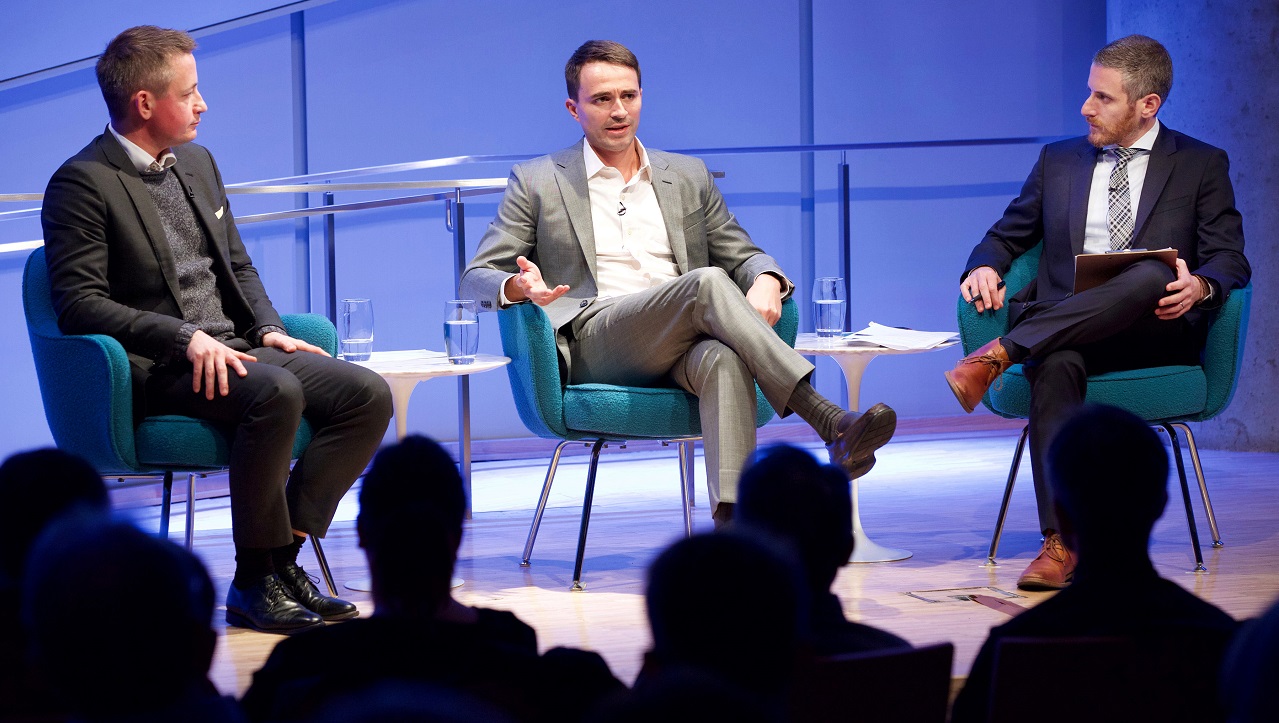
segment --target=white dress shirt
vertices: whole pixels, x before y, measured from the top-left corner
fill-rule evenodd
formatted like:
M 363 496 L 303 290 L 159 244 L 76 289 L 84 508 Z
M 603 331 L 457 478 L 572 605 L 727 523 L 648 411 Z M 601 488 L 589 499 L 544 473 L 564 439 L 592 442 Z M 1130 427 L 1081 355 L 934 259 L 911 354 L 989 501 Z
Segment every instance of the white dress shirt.
M 1093 173 L 1088 204 L 1083 253 L 1102 253 L 1110 251 L 1110 233 L 1108 225 L 1109 190 L 1110 176 L 1117 162 L 1117 157 L 1113 151 L 1115 144 L 1103 147 L 1104 152 L 1099 154 Z M 1145 151 L 1132 156 L 1127 165 L 1132 216 L 1135 221 L 1149 161 L 1149 153 L 1160 130 L 1160 123 L 1156 120 L 1153 126 L 1130 147 Z
M 135 143 L 117 132 L 109 123 L 108 128 L 111 133 L 121 145 L 139 173 L 155 172 L 166 170 L 176 164 L 177 160 L 171 149 L 165 149 L 161 154 L 158 160 Z

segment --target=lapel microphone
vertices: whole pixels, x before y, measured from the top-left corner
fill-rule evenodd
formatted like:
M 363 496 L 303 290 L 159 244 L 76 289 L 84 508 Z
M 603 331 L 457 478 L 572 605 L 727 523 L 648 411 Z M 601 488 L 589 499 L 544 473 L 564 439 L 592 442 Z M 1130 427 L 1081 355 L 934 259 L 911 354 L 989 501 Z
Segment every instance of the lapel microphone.
M 618 206 L 617 216 L 623 216 L 626 214 L 627 210 L 623 203 L 619 199 Z

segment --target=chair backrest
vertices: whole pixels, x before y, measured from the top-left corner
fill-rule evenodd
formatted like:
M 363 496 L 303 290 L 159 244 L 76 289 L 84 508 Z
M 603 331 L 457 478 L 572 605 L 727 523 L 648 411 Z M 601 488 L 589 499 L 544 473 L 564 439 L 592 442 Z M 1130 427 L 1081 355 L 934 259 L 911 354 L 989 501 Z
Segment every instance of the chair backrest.
M 957 314 L 961 341 L 965 354 L 970 353 L 992 340 L 1005 334 L 1009 327 L 1009 309 L 1007 305 L 994 312 L 988 311 L 979 315 L 974 305 L 964 301 L 961 294 L 957 301 Z M 1014 259 L 1007 273 L 1003 277 L 1005 284 L 1005 299 L 1010 298 L 1033 280 L 1037 274 L 1042 248 L 1042 241 L 1020 256 Z
M 555 333 L 545 312 L 534 304 L 525 303 L 511 306 L 498 312 L 499 323 L 504 354 L 513 360 L 507 367 L 513 395 L 520 418 L 531 432 L 543 438 L 576 439 L 582 436 L 570 431 L 564 423 L 563 390 Z M 773 328 L 789 346 L 794 345 L 798 329 L 798 306 L 792 298 L 783 303 L 782 315 Z
M 37 248 L 28 257 L 23 276 L 23 307 L 47 421 L 57 446 L 83 457 L 103 474 L 121 474 L 139 471 L 134 442 L 132 383 L 129 361 L 122 346 L 113 338 L 103 335 L 64 335 L 59 329 L 52 303 L 44 248 Z
M 1217 696 L 1217 673 L 1228 638 L 1219 631 L 1179 630 L 1163 629 L 1139 637 L 1010 638 L 999 641 L 995 654 L 988 721 L 1026 721 L 1028 711 L 1033 711 L 1037 722 L 1093 720 L 1210 721 L 1223 720 Z M 1052 696 L 1052 705 L 1044 705 L 1045 680 L 1058 687 L 1068 680 L 1069 687 Z
M 831 721 L 893 721 L 925 723 L 946 721 L 954 647 L 950 642 L 918 648 L 890 650 L 828 657 L 816 660 L 801 672 L 796 682 L 791 709 L 791 720 L 814 722 Z

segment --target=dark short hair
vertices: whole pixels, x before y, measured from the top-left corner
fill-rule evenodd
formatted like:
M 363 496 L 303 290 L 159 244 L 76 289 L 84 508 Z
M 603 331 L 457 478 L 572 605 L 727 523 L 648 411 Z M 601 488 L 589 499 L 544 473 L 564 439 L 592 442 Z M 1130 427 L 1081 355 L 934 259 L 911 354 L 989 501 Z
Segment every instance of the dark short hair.
M 645 597 L 653 644 L 653 656 L 661 666 L 691 665 L 713 671 L 731 681 L 762 692 L 785 687 L 801 636 L 806 635 L 808 598 L 795 560 L 786 548 L 764 536 L 747 536 L 739 530 L 696 535 L 672 544 L 649 568 Z M 715 624 L 708 624 L 707 611 L 714 611 Z
M 1147 539 L 1155 521 L 1162 515 L 1167 499 L 1168 459 L 1162 441 L 1146 422 L 1125 410 L 1105 405 L 1086 405 L 1070 418 L 1057 433 L 1050 445 L 1048 455 L 1049 480 L 1056 500 L 1071 520 L 1080 536 L 1091 535 L 1096 539 Z
M 1173 68 L 1171 58 L 1163 45 L 1152 38 L 1142 35 L 1130 35 L 1109 43 L 1096 53 L 1093 60 L 1095 65 L 1120 71 L 1122 78 L 1122 84 L 1130 104 L 1150 94 L 1158 95 L 1166 104 L 1171 89 L 1173 78 Z
M 456 551 L 451 543 L 461 537 L 466 501 L 461 475 L 452 457 L 435 441 L 420 435 L 409 435 L 399 442 L 382 448 L 375 456 L 369 471 L 365 476 L 359 494 L 359 527 L 362 544 L 370 554 L 371 573 L 380 590 L 401 590 L 410 585 L 424 585 L 434 594 L 447 594 Z
M 617 42 L 604 40 L 590 40 L 579 46 L 565 65 L 565 78 L 568 97 L 576 101 L 580 86 L 580 73 L 584 66 L 593 62 L 600 62 L 627 67 L 635 71 L 637 78 L 637 83 L 641 81 L 639 64 L 637 58 L 629 49 Z
M 747 529 L 760 528 L 794 545 L 806 572 L 810 590 L 821 591 L 828 589 L 839 569 L 846 561 L 853 537 L 851 517 L 851 498 L 849 478 L 839 467 L 821 463 L 808 451 L 789 445 L 777 445 L 761 449 L 742 473 L 739 484 L 736 518 Z
M 141 89 L 163 94 L 173 79 L 169 61 L 173 55 L 190 54 L 196 47 L 196 41 L 186 32 L 146 25 L 126 29 L 110 41 L 96 64 L 97 79 L 111 118 L 115 121 L 126 117 L 132 95 Z
M 38 535 L 52 520 L 71 509 L 81 506 L 104 511 L 110 506 L 107 490 L 97 471 L 84 459 L 56 448 L 42 448 L 13 454 L 0 465 L 0 500 L 4 500 L 0 517 L 0 571 L 14 582 L 21 576 L 26 558 Z
M 71 708 L 90 717 L 107 716 L 130 717 L 146 710 L 163 708 L 194 687 L 206 683 L 216 640 L 212 622 L 215 600 L 211 579 L 199 559 L 184 548 L 140 530 L 130 522 L 99 513 L 73 512 L 51 524 L 36 542 L 24 580 L 23 615 L 36 656 Z

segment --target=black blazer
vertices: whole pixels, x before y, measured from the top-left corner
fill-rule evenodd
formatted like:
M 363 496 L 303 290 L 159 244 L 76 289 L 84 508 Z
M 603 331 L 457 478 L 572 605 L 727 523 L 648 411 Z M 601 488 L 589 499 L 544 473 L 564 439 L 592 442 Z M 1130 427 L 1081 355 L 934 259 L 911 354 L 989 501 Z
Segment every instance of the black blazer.
M 127 153 L 110 131 L 99 136 L 57 170 L 46 189 L 41 217 L 54 306 L 62 332 L 70 334 L 106 334 L 120 341 L 133 363 L 135 384 L 143 381 L 152 364 L 170 359 L 183 318 L 175 261 L 154 202 Z M 236 335 L 247 338 L 263 325 L 283 326 L 239 237 L 216 163 L 204 147 L 191 143 L 174 148 L 177 176 L 206 235 L 225 314 L 234 322 Z
M 1251 269 L 1245 257 L 1241 216 L 1234 206 L 1234 193 L 1228 173 L 1228 158 L 1224 151 L 1163 126 L 1153 145 L 1135 221 L 1132 248 L 1175 248 L 1191 272 L 1212 281 L 1216 295 L 1205 308 L 1219 307 L 1230 290 L 1247 285 Z M 988 265 L 1005 275 L 1013 259 L 1043 240 L 1043 249 L 1036 278 L 1011 301 L 1059 300 L 1073 293 L 1075 255 L 1082 253 L 1090 188 L 1098 150 L 1083 137 L 1046 145 L 1018 196 L 972 252 L 965 267 L 965 277 L 970 269 Z M 1186 312 L 1186 321 L 1193 327 L 1203 327 L 1209 319 L 1201 306 Z

